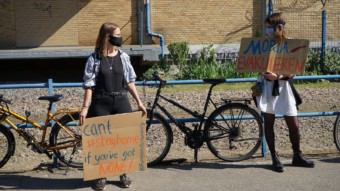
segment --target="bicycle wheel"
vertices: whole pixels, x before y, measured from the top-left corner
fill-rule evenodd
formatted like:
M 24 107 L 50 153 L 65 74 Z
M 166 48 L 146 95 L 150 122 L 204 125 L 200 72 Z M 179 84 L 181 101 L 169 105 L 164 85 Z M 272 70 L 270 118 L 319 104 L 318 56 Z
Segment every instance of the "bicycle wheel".
M 68 166 L 78 168 L 82 167 L 83 162 L 82 153 L 81 127 L 79 124 L 79 112 L 74 113 L 70 113 L 62 117 L 58 120 L 61 125 L 56 123 L 53 127 L 50 136 L 50 146 L 59 147 L 53 150 L 56 157 L 62 162 Z
M 158 113 L 153 113 L 152 124 L 148 125 L 147 128 L 147 158 L 148 166 L 152 166 L 157 164 L 161 162 L 166 156 L 170 149 L 173 137 L 172 131 L 170 126 L 162 116 Z
M 334 134 L 333 132 L 335 144 L 338 150 L 340 151 L 340 115 L 338 115 L 335 122 L 334 127 Z
M 4 166 L 8 161 L 10 157 L 14 154 L 15 148 L 15 140 L 13 135 L 10 130 L 5 127 L 1 125 L 0 126 L 0 168 Z
M 245 160 L 251 157 L 257 150 L 260 146 L 263 133 L 262 125 L 260 115 L 253 109 L 244 104 L 240 103 L 231 103 L 222 106 L 216 109 L 209 117 L 205 125 L 204 131 L 206 138 L 207 145 L 210 151 L 217 157 L 225 161 L 233 162 L 238 161 Z

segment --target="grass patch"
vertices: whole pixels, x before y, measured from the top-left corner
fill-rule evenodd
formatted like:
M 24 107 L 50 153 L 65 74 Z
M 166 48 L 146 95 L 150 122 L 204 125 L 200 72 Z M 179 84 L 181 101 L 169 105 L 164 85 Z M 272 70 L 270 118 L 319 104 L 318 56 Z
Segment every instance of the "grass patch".
M 293 84 L 300 88 L 329 88 L 340 89 L 340 82 L 331 82 L 326 80 L 322 80 L 318 82 L 295 82 L 295 84 Z

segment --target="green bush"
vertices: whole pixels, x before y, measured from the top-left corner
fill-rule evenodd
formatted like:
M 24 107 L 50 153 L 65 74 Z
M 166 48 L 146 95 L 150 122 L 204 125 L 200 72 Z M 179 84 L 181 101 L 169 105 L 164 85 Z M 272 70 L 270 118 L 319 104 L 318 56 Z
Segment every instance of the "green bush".
M 169 57 L 162 60 L 158 63 L 153 65 L 144 75 L 147 79 L 151 79 L 152 75 L 156 70 L 159 73 L 163 74 L 163 78 L 168 79 L 182 80 L 189 79 L 223 78 L 236 78 L 240 77 L 244 78 L 255 77 L 259 74 L 250 72 L 246 73 L 239 73 L 235 72 L 236 61 L 231 61 L 224 63 L 218 63 L 216 60 L 216 54 L 212 44 L 203 48 L 198 56 L 191 59 L 189 59 L 189 48 L 187 42 L 178 42 L 176 43 L 172 43 L 168 45 Z M 321 71 L 320 62 L 320 51 L 310 51 L 308 54 L 307 61 L 305 65 L 305 75 L 335 74 L 340 74 L 340 54 L 328 51 L 326 53 L 324 67 L 323 71 Z
M 208 46 L 203 48 L 198 56 L 198 57 L 192 59 L 191 62 L 187 63 L 180 71 L 180 75 L 178 76 L 184 79 L 197 79 L 216 78 L 225 78 L 225 77 L 229 71 L 230 63 L 222 64 L 217 63 L 216 60 L 216 56 L 215 51 L 212 44 Z
M 213 45 L 209 45 L 203 48 L 197 56 L 189 59 L 189 50 L 188 43 L 184 42 L 179 42 L 175 43 L 168 44 L 169 58 L 162 59 L 159 63 L 155 64 L 144 73 L 146 79 L 152 79 L 152 74 L 156 71 L 161 74 L 164 79 L 174 79 L 178 80 L 193 79 L 222 78 L 248 77 L 252 77 L 257 76 L 257 73 L 236 73 L 235 68 L 236 64 L 235 61 L 230 61 L 223 63 L 218 63 L 216 60 L 216 53 Z
M 311 74 L 315 75 L 322 74 L 340 74 L 340 54 L 328 51 L 326 51 L 323 72 L 321 66 L 321 61 L 320 59 L 321 55 L 320 51 L 313 51 L 313 50 L 308 53 L 307 61 L 305 65 L 305 70 L 306 74 Z

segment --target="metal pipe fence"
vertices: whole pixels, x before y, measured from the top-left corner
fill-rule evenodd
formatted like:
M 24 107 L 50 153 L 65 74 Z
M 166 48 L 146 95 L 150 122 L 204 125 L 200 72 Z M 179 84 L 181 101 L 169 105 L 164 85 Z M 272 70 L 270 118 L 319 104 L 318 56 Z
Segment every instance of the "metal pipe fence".
M 53 88 L 63 88 L 76 87 L 81 88 L 83 83 L 54 83 L 52 79 L 49 79 L 47 83 L 42 83 L 20 84 L 0 84 L 0 89 L 8 89 L 31 88 L 48 88 L 48 94 L 53 96 Z M 335 80 L 340 79 L 340 75 L 317 75 L 313 76 L 296 76 L 294 79 L 298 81 L 311 80 Z M 331 116 L 335 116 L 340 114 L 337 110 L 336 112 L 330 111 L 321 111 L 317 112 L 298 112 L 298 117 L 312 117 Z M 191 85 L 200 84 L 206 83 L 202 80 L 168 80 L 166 85 L 183 85 L 187 84 Z M 255 82 L 257 78 L 236 78 L 232 79 L 225 79 L 225 83 L 236 83 Z M 156 81 L 137 81 L 136 84 L 138 86 L 149 86 L 156 85 L 159 83 Z M 176 120 L 184 123 L 189 122 L 199 122 L 194 118 L 181 118 Z M 265 139 L 263 137 L 262 144 L 262 156 L 265 157 L 267 152 Z M 29 128 L 31 127 L 23 124 L 17 124 L 23 128 Z M 277 115 L 278 118 L 283 118 L 283 116 Z M 56 164 L 56 158 L 54 158 L 54 164 Z M 52 107 L 55 108 L 55 106 Z
M 0 89 L 14 89 L 37 88 L 48 88 L 48 94 L 53 96 L 54 92 L 54 88 L 65 88 L 76 87 L 81 88 L 83 83 L 61 83 L 53 82 L 53 79 L 49 79 L 47 83 L 34 83 L 12 84 L 0 84 Z M 316 75 L 312 76 L 296 76 L 294 79 L 298 81 L 311 80 L 336 80 L 340 79 L 340 75 Z M 327 111 L 322 111 L 318 112 L 299 112 L 298 115 L 300 117 L 307 117 L 324 116 L 328 116 L 337 115 L 337 112 Z M 202 80 L 168 80 L 166 85 L 184 85 L 189 84 L 193 85 L 198 84 L 202 84 L 206 83 Z M 229 79 L 225 79 L 225 83 L 236 83 L 255 82 L 257 78 L 233 78 Z M 138 86 L 142 86 L 157 85 L 157 81 L 137 81 L 136 84 Z M 189 119 L 179 119 L 187 122 L 194 119 L 187 118 Z

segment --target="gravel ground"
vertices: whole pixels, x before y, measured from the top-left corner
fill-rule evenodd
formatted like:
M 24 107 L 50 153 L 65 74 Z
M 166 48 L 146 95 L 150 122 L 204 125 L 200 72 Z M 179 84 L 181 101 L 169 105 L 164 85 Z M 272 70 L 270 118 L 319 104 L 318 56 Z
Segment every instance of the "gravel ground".
M 333 141 L 333 125 L 335 120 L 335 116 L 327 117 L 312 117 L 300 118 L 301 132 L 301 146 L 304 153 L 309 155 L 330 154 L 337 152 Z M 26 110 L 32 111 L 31 119 L 39 120 L 44 119 L 47 106 L 47 102 L 39 101 L 37 97 L 43 95 L 47 95 L 47 89 L 13 89 L 8 90 L 0 90 L 0 94 L 13 101 L 11 108 L 21 114 Z M 298 90 L 303 98 L 303 103 L 300 108 L 300 111 L 306 111 L 310 112 L 317 111 L 333 111 L 340 110 L 340 88 L 302 88 Z M 21 170 L 28 170 L 38 166 L 39 164 L 52 161 L 45 156 L 35 153 L 28 148 L 22 138 L 16 136 L 16 153 L 2 169 Z M 176 99 L 182 104 L 197 111 L 201 111 L 203 107 L 202 103 L 205 101 L 206 92 L 180 92 L 176 93 L 168 93 L 164 95 Z M 62 89 L 55 89 L 55 93 L 59 93 L 64 95 L 64 99 L 57 103 L 57 108 L 61 108 L 65 107 L 72 108 L 80 108 L 82 103 L 83 91 L 81 88 L 64 88 Z M 285 155 L 290 156 L 292 151 L 288 136 L 288 131 L 283 120 L 277 119 L 275 126 L 277 149 L 281 155 Z M 170 151 L 169 157 L 181 157 L 193 160 L 193 151 L 188 147 L 184 146 L 184 136 L 179 132 L 174 129 L 175 139 Z M 213 98 L 215 100 L 222 98 L 242 98 L 249 97 L 251 91 L 237 90 L 231 90 L 229 91 L 215 91 Z M 144 96 L 140 87 L 138 87 L 141 97 L 145 103 L 152 101 L 154 94 L 154 89 L 147 89 L 148 93 Z M 210 154 L 208 149 L 204 146 L 199 153 L 199 158 L 216 158 Z M 179 115 L 183 115 L 177 110 L 168 104 L 168 108 Z M 133 100 L 131 105 L 135 107 Z

